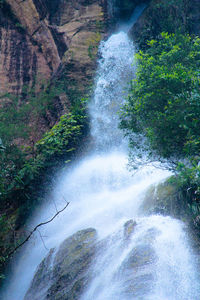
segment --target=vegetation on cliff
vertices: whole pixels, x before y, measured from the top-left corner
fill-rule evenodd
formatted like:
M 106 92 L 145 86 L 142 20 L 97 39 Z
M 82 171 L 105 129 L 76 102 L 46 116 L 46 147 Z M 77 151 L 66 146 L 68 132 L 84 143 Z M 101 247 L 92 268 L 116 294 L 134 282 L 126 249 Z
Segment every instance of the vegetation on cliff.
M 25 138 L 30 132 L 30 128 L 26 123 L 27 112 L 31 109 L 39 113 L 40 108 L 47 108 L 44 104 L 33 101 L 26 105 L 18 108 L 15 101 L 5 104 L 1 111 L 2 120 L 0 128 L 1 141 L 0 148 L 0 213 L 0 223 L 1 227 L 0 236 L 0 272 L 6 262 L 8 253 L 12 251 L 21 240 L 24 234 L 17 231 L 24 223 L 29 215 L 33 210 L 35 206 L 41 202 L 41 197 L 39 192 L 41 185 L 45 177 L 46 185 L 53 180 L 45 174 L 51 173 L 64 163 L 69 163 L 87 130 L 86 104 L 86 100 L 78 99 L 71 106 L 69 112 L 62 116 L 55 126 L 42 137 L 33 147 L 16 145 L 13 141 L 14 138 Z M 61 89 L 57 89 L 50 93 L 46 93 L 45 99 L 50 105 L 52 99 Z
M 56 1 L 22 1 L 18 3 L 11 0 L 0 0 L 0 48 L 1 52 L 0 67 L 0 121 L 0 257 L 0 272 L 7 259 L 7 253 L 14 248 L 23 237 L 23 225 L 37 204 L 42 202 L 44 193 L 52 183 L 52 175 L 56 170 L 70 161 L 80 147 L 83 138 L 87 133 L 88 120 L 86 110 L 86 100 L 81 99 L 89 92 L 92 81 L 96 63 L 97 49 L 102 35 L 105 31 L 106 23 L 106 10 L 104 1 Z
M 189 21 L 191 20 L 187 14 L 189 10 L 189 2 L 184 0 L 176 1 L 160 1 L 151 1 L 155 4 L 150 8 L 156 11 L 159 7 L 163 19 L 160 23 L 160 16 L 157 20 L 152 16 L 152 24 L 154 24 L 154 28 L 150 27 L 145 34 L 143 31 L 139 43 L 143 50 L 139 51 L 136 56 L 137 70 L 135 78 L 132 80 L 127 101 L 123 109 L 121 120 L 121 126 L 130 138 L 130 144 L 132 151 L 131 156 L 133 161 L 135 158 L 135 150 L 140 140 L 139 148 L 140 147 L 149 153 L 149 160 L 157 159 L 170 161 L 169 167 L 173 169 L 177 175 L 172 180 L 175 182 L 182 194 L 182 201 L 186 200 L 189 213 L 192 213 L 194 224 L 199 226 L 200 204 L 200 136 L 199 132 L 200 108 L 200 83 L 199 78 L 200 56 L 200 40 L 197 36 L 187 34 L 192 31 Z M 139 138 L 135 139 L 135 133 L 139 134 Z M 155 26 L 156 21 L 159 21 L 159 26 Z M 176 22 L 171 22 L 173 18 Z
M 140 51 L 136 56 L 138 66 L 136 73 L 136 77 L 132 82 L 127 104 L 125 106 L 125 111 L 124 118 L 122 122 L 123 127 L 127 128 L 134 132 L 143 133 L 148 139 L 150 148 L 155 151 L 160 156 L 167 158 L 191 157 L 191 152 L 194 157 L 200 154 L 200 139 L 199 135 L 200 109 L 199 77 L 200 59 L 200 39 L 196 37 L 193 39 L 188 35 L 162 33 L 159 41 L 151 40 L 149 43 L 149 49 L 145 52 Z
M 185 0 L 168 0 L 170 1 L 162 0 L 151 0 L 149 5 L 145 12 L 138 21 L 133 27 L 130 33 L 134 40 L 138 45 L 140 49 L 145 50 L 143 49 L 149 48 L 147 44 L 149 40 L 156 39 L 158 38 L 161 32 L 167 32 L 170 34 L 174 33 L 178 31 L 183 34 L 187 33 L 191 34 L 194 30 L 194 19 L 193 5 L 193 1 Z
M 199 68 L 200 62 L 200 39 L 191 35 L 193 26 L 189 13 L 191 9 L 190 0 L 152 0 L 145 20 L 134 36 L 142 50 L 137 54 L 136 59 L 138 66 L 136 77 L 131 83 L 128 99 L 123 111 L 121 125 L 130 137 L 132 150 L 135 146 L 134 132 L 145 138 L 146 143 L 141 143 L 140 147 L 149 151 L 149 159 L 156 157 L 167 159 L 171 162 L 178 175 L 174 180 L 187 199 L 187 204 L 193 214 L 197 225 L 200 212 L 199 198 L 200 194 L 200 136 L 198 131 L 200 116 Z M 31 117 L 41 115 L 45 118 L 46 110 L 54 109 L 53 100 L 63 92 L 59 89 L 51 89 L 37 96 L 29 97 L 30 91 L 26 91 L 26 105 L 20 105 L 24 98 L 18 98 L 7 95 L 8 101 L 1 102 L 0 117 L 0 233 L 0 272 L 6 262 L 7 255 L 20 240 L 23 235 L 17 231 L 22 226 L 34 207 L 41 200 L 36 187 L 43 182 L 43 176 L 49 182 L 46 174 L 59 166 L 61 161 L 68 162 L 73 156 L 87 130 L 86 104 L 78 97 L 72 100 L 71 90 L 66 93 L 70 100 L 69 112 L 62 116 L 55 126 L 49 131 L 35 144 L 23 143 L 33 130 L 27 117 L 31 111 Z M 68 19 L 66 23 L 62 20 L 56 21 L 56 26 L 65 24 L 58 32 L 51 25 L 43 31 L 48 33 L 52 27 L 52 41 L 58 39 L 59 44 L 54 41 L 55 47 L 55 53 L 50 56 L 56 58 L 55 73 L 47 72 L 48 78 L 60 72 L 60 60 L 62 58 L 65 71 L 71 84 L 77 83 L 79 88 L 85 91 L 85 87 L 92 78 L 91 63 L 96 56 L 97 46 L 101 38 L 102 10 L 94 8 L 94 14 L 81 19 L 90 20 L 91 34 L 87 32 L 89 24 L 73 29 Z M 140 0 L 127 1 L 115 0 L 122 9 L 120 17 L 126 17 Z M 38 59 L 46 53 L 40 46 L 40 52 L 36 52 Z M 63 34 L 67 41 L 72 40 L 72 44 L 63 45 Z M 20 32 L 25 29 L 21 24 L 14 22 Z M 48 50 L 49 37 L 42 41 Z M 80 35 L 82 29 L 86 30 L 86 34 Z M 84 40 L 86 47 L 79 47 Z M 31 48 L 37 46 L 37 38 Z M 72 36 L 68 36 L 67 32 L 72 32 Z M 22 66 L 26 72 L 26 63 Z M 20 91 L 25 87 L 18 86 Z M 51 59 L 47 64 L 51 67 Z M 77 9 L 74 9 L 76 19 Z M 4 1 L 0 0 L 0 6 Z M 98 19 L 95 12 L 99 14 Z M 70 50 L 66 51 L 68 45 Z

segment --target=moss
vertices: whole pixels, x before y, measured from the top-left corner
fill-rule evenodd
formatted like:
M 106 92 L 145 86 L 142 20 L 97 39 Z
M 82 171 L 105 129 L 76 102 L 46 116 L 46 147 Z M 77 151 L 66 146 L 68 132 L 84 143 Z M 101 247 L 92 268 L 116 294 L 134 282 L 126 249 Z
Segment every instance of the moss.
M 144 211 L 148 214 L 157 213 L 159 214 L 170 215 L 174 217 L 180 218 L 185 220 L 189 218 L 189 213 L 187 204 L 179 187 L 174 182 L 170 182 L 170 180 L 166 180 L 166 181 L 155 186 L 152 186 L 147 190 L 143 204 L 140 209 L 142 213 Z
M 100 32 L 96 32 L 93 36 L 94 37 L 89 38 L 86 43 L 87 43 L 88 49 L 88 55 L 93 61 L 93 59 L 97 57 L 96 56 L 98 51 L 98 47 L 100 42 L 102 38 L 101 34 Z
M 49 275 L 52 280 L 48 289 L 47 294 L 48 299 L 53 299 L 51 300 L 60 299 L 67 299 L 71 300 L 80 299 L 80 295 L 83 289 L 88 282 L 87 273 L 91 262 L 95 252 L 96 247 L 97 235 L 96 230 L 90 228 L 83 230 L 79 231 L 70 237 L 65 240 L 61 245 L 56 255 L 54 260 L 52 269 L 50 270 Z M 29 296 L 33 294 L 39 295 L 43 292 L 47 277 L 47 272 L 45 271 L 46 265 L 48 269 L 48 257 L 50 256 L 50 252 L 49 254 L 43 261 L 40 265 L 38 270 L 34 278 L 32 285 L 25 298 L 25 299 L 29 299 Z

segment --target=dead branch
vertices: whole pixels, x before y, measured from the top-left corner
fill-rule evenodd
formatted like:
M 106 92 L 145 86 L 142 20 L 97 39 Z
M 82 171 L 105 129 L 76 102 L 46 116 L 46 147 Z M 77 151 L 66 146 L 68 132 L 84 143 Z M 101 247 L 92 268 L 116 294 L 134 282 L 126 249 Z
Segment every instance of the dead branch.
M 70 203 L 71 202 L 67 202 L 65 206 L 61 210 L 57 211 L 55 215 L 49 220 L 45 222 L 43 222 L 34 227 L 34 228 L 22 243 L 21 243 L 17 246 L 11 251 L 8 253 L 7 258 L 11 257 L 14 253 L 28 241 L 36 230 L 40 227 L 47 224 L 51 222 L 61 213 L 67 208 Z
M 49 250 L 46 246 L 42 235 L 40 234 L 42 233 L 38 230 L 41 240 L 45 249 L 48 250 Z

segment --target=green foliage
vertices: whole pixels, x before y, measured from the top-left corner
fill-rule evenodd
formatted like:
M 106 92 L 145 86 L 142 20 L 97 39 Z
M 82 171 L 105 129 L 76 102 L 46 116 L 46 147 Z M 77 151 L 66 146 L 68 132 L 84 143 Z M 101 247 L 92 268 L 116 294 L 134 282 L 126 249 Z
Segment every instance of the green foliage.
M 53 156 L 58 155 L 63 155 L 64 153 L 68 153 L 74 151 L 74 146 L 76 146 L 78 137 L 82 134 L 81 133 L 84 116 L 75 117 L 73 114 L 70 113 L 66 115 L 63 115 L 60 119 L 59 123 L 53 127 L 50 131 L 45 134 L 43 139 L 41 140 L 36 144 L 37 152 L 42 154 L 45 159 L 46 160 L 53 155 Z
M 13 234 L 15 230 L 23 225 L 33 208 L 37 205 L 41 199 L 38 190 L 42 183 L 44 178 L 50 186 L 52 178 L 46 176 L 47 173 L 51 174 L 64 160 L 67 164 L 71 160 L 87 129 L 86 104 L 86 99 L 74 101 L 70 113 L 63 115 L 55 126 L 48 132 L 44 135 L 42 139 L 35 144 L 34 149 L 34 154 L 27 146 L 24 151 L 12 143 L 12 134 L 8 139 L 4 138 L 6 147 L 0 139 L 0 211 L 12 211 L 10 218 L 0 214 L 0 239 L 3 243 L 0 243 L 0 279 L 3 279 L 2 271 L 8 259 L 7 254 L 19 240 Z M 15 212 L 15 220 L 11 223 L 14 212 Z M 39 111 L 37 106 L 32 108 Z M 16 131 L 15 136 L 18 136 L 18 131 Z
M 179 190 L 182 192 L 181 201 L 186 203 L 187 207 L 186 208 L 186 212 L 190 217 L 193 222 L 193 225 L 199 229 L 200 229 L 200 166 L 195 160 L 193 161 L 192 162 L 192 166 L 188 167 L 183 164 L 184 163 L 179 163 L 177 167 L 177 172 L 176 176 L 171 177 L 170 180 L 172 184 L 176 185 Z
M 47 111 L 53 112 L 56 97 L 65 92 L 63 84 L 61 82 L 57 87 L 53 86 L 49 87 L 45 84 L 43 90 L 36 94 L 34 90 L 28 92 L 28 88 L 24 87 L 23 94 L 26 94 L 26 100 L 23 98 L 17 98 L 9 94 L 1 95 L 0 120 L 0 209 L 4 209 L 8 206 L 12 208 L 21 206 L 21 210 L 31 209 L 31 198 L 38 198 L 34 194 L 34 186 L 47 168 L 54 166 L 56 167 L 57 163 L 65 157 L 68 161 L 76 148 L 86 126 L 85 109 L 86 103 L 78 97 L 77 88 L 76 92 L 69 94 L 72 100 L 70 110 L 71 112 L 61 117 L 60 121 L 35 145 L 31 146 L 17 146 L 22 144 L 26 145 L 30 134 L 34 134 L 37 130 L 37 121 L 46 116 Z M 35 121 L 30 123 L 30 118 Z
M 30 116 L 37 119 L 41 117 L 46 115 L 46 111 L 52 109 L 54 104 L 53 100 L 59 95 L 61 94 L 63 90 L 61 86 L 57 87 L 46 88 L 46 86 L 37 94 L 35 94 L 34 90 L 27 93 L 27 89 L 25 86 L 24 89 L 23 94 L 27 94 L 26 100 L 20 98 L 9 94 L 3 94 L 0 98 L 1 103 L 0 110 L 0 135 L 2 142 L 5 146 L 10 145 L 14 140 L 19 138 L 24 139 L 28 137 L 33 128 L 30 128 L 29 124 L 30 120 Z
M 200 39 L 196 38 L 192 39 L 189 35 L 162 33 L 160 40 L 157 41 L 153 40 L 149 42 L 149 49 L 145 52 L 140 51 L 136 57 L 138 66 L 136 74 L 136 78 L 132 81 L 127 102 L 123 110 L 121 126 L 128 131 L 129 136 L 133 132 L 141 133 L 148 139 L 150 151 L 154 151 L 160 156 L 164 158 L 190 156 L 192 151 L 193 156 L 200 154 L 200 138 L 198 129 L 200 126 L 200 106 L 199 79 L 200 57 Z
M 26 127 L 27 119 L 25 112 L 27 111 L 23 108 L 19 106 L 19 99 L 11 95 L 7 94 L 2 96 L 1 97 L 0 118 L 0 136 L 4 145 L 9 144 L 13 139 L 21 137 L 27 137 L 27 125 Z
M 26 186 L 29 190 L 33 181 L 40 177 L 44 170 L 53 165 L 62 158 L 69 159 L 79 143 L 85 129 L 86 125 L 85 106 L 84 102 L 79 103 L 79 109 L 76 105 L 71 113 L 61 116 L 60 121 L 48 132 L 44 136 L 41 140 L 36 143 L 34 157 L 28 155 L 27 159 L 25 155 L 30 153 L 23 153 L 19 148 L 15 146 L 15 153 L 11 153 L 10 166 L 9 163 L 9 146 L 2 153 L 0 157 L 3 163 L 1 170 L 1 179 L 0 184 L 2 197 L 7 201 L 9 193 L 20 191 L 24 191 L 25 197 L 21 197 L 20 200 L 21 204 L 31 196 L 25 193 Z M 16 196 L 13 200 L 16 201 Z M 17 157 L 17 151 L 19 152 Z
M 200 125 L 200 80 L 199 76 L 200 64 L 200 39 L 197 37 L 192 37 L 178 33 L 174 34 L 169 34 L 165 32 L 161 34 L 160 39 L 156 40 L 152 40 L 147 43 L 149 47 L 145 52 L 141 51 L 137 54 L 136 59 L 138 65 L 135 79 L 131 83 L 129 94 L 121 116 L 121 126 L 130 138 L 132 149 L 132 155 L 134 158 L 135 152 L 134 144 L 138 144 L 138 133 L 141 140 L 140 147 L 148 151 L 150 159 L 156 157 L 162 160 L 164 158 L 172 162 L 175 172 L 175 176 L 171 179 L 177 187 L 182 195 L 180 206 L 184 204 L 187 208 L 192 217 L 194 224 L 200 226 L 200 135 L 199 131 Z M 145 138 L 145 144 L 141 137 Z M 135 132 L 137 139 L 135 143 Z
M 98 49 L 99 42 L 101 41 L 101 34 L 100 32 L 96 32 L 93 37 L 92 37 L 87 40 L 88 50 L 88 55 L 92 60 L 96 57 Z
M 5 94 L 1 96 L 0 119 L 0 196 L 0 208 L 4 203 L 9 195 L 17 187 L 16 182 L 21 180 L 23 181 L 18 172 L 23 169 L 25 164 L 30 163 L 30 156 L 36 155 L 35 150 L 30 147 L 26 147 L 24 148 L 16 145 L 25 143 L 31 133 L 37 130 L 37 123 L 35 120 L 35 125 L 30 126 L 30 117 L 36 120 L 45 116 L 47 110 L 51 110 L 53 106 L 53 101 L 62 91 L 61 87 L 57 88 L 53 87 L 51 88 L 43 89 L 37 96 L 32 90 L 27 96 L 26 101 L 9 94 Z M 35 174 L 35 165 L 32 172 Z M 16 200 L 16 205 L 19 203 Z M 29 176 L 25 179 L 28 180 Z

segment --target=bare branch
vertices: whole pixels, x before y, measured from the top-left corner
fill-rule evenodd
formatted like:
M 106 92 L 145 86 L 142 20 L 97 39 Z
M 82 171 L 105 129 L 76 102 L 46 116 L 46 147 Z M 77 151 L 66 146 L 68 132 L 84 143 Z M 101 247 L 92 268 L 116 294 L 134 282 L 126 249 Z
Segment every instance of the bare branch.
M 33 234 L 38 228 L 51 222 L 61 213 L 67 208 L 70 203 L 71 202 L 67 202 L 65 206 L 59 211 L 57 211 L 55 215 L 49 220 L 45 222 L 43 222 L 39 224 L 36 226 L 35 227 L 26 238 L 24 241 L 17 246 L 11 251 L 9 252 L 11 253 L 8 253 L 7 257 L 10 257 L 21 247 L 30 239 Z
M 46 250 L 49 250 L 46 246 L 40 231 L 38 230 L 40 237 L 42 241 L 43 245 Z

